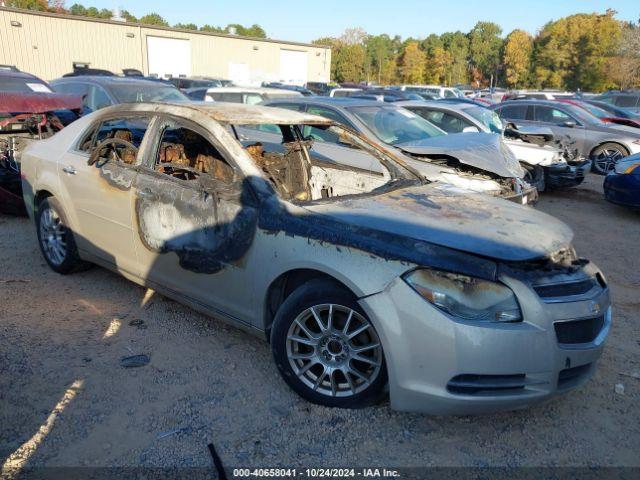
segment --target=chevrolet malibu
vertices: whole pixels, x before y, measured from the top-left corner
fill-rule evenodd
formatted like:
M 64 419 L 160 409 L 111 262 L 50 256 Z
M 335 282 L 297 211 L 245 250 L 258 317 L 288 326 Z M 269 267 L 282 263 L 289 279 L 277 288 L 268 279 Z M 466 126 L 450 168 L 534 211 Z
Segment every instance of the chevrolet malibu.
M 521 408 L 578 387 L 593 374 L 611 323 L 609 289 L 599 268 L 574 253 L 571 230 L 554 218 L 514 203 L 438 183 L 427 183 L 418 172 L 358 134 L 330 120 L 305 113 L 240 104 L 178 105 L 140 103 L 108 107 L 78 120 L 52 138 L 31 144 L 23 155 L 23 192 L 44 258 L 52 269 L 64 275 L 96 263 L 194 308 L 266 338 L 283 379 L 294 391 L 311 402 L 334 407 L 363 407 L 389 394 L 392 408 L 431 413 L 470 413 Z M 237 131 L 276 125 L 283 135 L 281 144 L 251 142 Z M 341 145 L 318 154 L 304 128 L 337 134 Z

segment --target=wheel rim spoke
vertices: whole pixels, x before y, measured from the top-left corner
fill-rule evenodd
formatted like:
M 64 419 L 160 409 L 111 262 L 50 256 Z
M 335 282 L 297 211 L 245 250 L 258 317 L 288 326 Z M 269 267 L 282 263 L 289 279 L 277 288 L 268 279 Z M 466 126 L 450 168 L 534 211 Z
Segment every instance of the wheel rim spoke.
M 299 314 L 290 325 L 285 341 L 287 357 L 296 379 L 315 392 L 331 398 L 354 396 L 371 386 L 379 375 L 383 367 L 383 356 L 381 342 L 370 322 L 362 315 L 353 309 L 337 304 L 328 303 L 310 306 Z

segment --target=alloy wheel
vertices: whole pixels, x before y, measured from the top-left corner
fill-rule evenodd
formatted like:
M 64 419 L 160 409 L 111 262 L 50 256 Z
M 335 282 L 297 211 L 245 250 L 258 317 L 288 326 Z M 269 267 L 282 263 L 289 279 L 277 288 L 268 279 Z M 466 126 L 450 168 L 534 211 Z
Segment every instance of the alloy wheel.
M 599 150 L 595 155 L 593 160 L 595 164 L 596 169 L 601 173 L 607 173 L 613 169 L 618 161 L 626 155 L 617 148 L 613 147 L 609 147 Z
M 43 248 L 42 248 L 49 261 L 55 265 L 61 265 L 64 261 L 67 254 L 66 229 L 60 217 L 56 211 L 50 207 L 46 207 L 41 213 L 40 222 L 40 240 Z
M 355 395 L 368 388 L 380 374 L 383 361 L 383 353 L 379 338 L 370 322 L 361 314 L 350 308 L 335 304 L 321 304 L 305 309 L 292 323 L 287 333 L 286 346 L 287 357 L 295 375 L 307 386 L 317 393 L 332 397 L 347 397 Z

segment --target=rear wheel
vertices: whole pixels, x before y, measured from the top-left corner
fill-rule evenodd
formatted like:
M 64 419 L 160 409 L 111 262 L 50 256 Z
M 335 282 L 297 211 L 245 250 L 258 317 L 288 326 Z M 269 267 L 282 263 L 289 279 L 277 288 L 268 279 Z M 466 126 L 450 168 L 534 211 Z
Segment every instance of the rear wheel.
M 375 329 L 351 293 L 327 280 L 312 280 L 294 291 L 285 301 L 278 311 L 271 334 L 271 346 L 276 364 L 287 384 L 302 397 L 314 403 L 332 407 L 357 408 L 366 406 L 379 400 L 385 392 L 387 374 L 381 342 Z
M 605 175 L 611 171 L 619 160 L 629 155 L 629 153 L 624 146 L 616 143 L 605 143 L 595 148 L 591 154 L 592 164 L 592 168 L 594 172 L 603 175 Z
M 36 223 L 39 245 L 44 258 L 52 269 L 58 273 L 66 274 L 88 268 L 90 264 L 81 260 L 78 253 L 73 234 L 69 228 L 61 206 L 54 197 L 47 197 L 39 203 L 36 214 Z

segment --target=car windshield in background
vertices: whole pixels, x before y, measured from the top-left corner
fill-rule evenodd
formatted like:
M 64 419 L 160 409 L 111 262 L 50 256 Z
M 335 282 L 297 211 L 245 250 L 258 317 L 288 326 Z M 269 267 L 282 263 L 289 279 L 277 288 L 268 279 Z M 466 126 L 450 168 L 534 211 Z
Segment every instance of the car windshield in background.
M 367 106 L 365 107 L 353 107 L 349 110 L 370 129 L 378 139 L 388 144 L 394 145 L 438 136 L 445 135 L 443 131 L 421 117 L 405 109 L 373 106 Z
M 501 134 L 504 127 L 502 122 L 500 118 L 497 113 L 491 110 L 481 107 L 472 107 L 465 110 L 468 114 L 477 120 L 490 129 L 491 132 Z
M 113 94 L 120 103 L 158 102 L 188 102 L 189 98 L 173 87 L 158 85 L 126 85 L 111 85 L 110 88 Z
M 39 93 L 52 93 L 51 89 L 45 84 L 35 79 L 31 79 L 8 77 L 0 77 L 0 91 L 9 92 L 32 93 L 36 92 Z
M 599 107 L 586 103 L 582 103 L 580 107 L 584 107 L 588 112 L 597 117 L 600 118 L 610 117 L 611 113 Z

